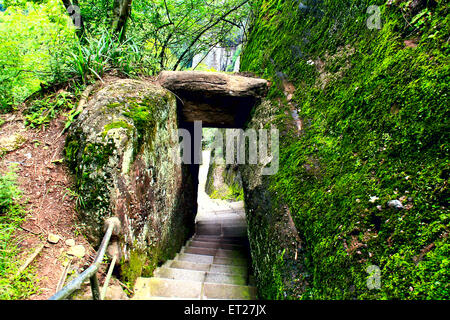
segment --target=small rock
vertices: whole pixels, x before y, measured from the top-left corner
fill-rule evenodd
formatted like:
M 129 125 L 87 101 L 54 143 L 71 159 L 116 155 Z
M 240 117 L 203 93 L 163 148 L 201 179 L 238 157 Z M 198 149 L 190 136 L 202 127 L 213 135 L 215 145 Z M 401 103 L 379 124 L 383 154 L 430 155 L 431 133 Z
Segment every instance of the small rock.
M 68 255 L 71 255 L 79 258 L 83 258 L 86 252 L 84 246 L 80 245 L 76 245 L 71 247 L 70 248 L 67 252 Z
M 398 209 L 402 209 L 404 208 L 402 204 L 399 200 L 391 200 L 387 202 L 388 206 L 392 208 L 392 207 Z
M 117 285 L 109 285 L 105 296 L 105 300 L 126 300 L 130 299 L 128 297 L 121 287 Z
M 75 245 L 75 241 L 72 239 L 67 239 L 65 242 L 65 244 L 71 247 Z
M 48 236 L 48 242 L 55 244 L 59 242 L 60 238 L 58 235 L 52 234 L 50 233 Z

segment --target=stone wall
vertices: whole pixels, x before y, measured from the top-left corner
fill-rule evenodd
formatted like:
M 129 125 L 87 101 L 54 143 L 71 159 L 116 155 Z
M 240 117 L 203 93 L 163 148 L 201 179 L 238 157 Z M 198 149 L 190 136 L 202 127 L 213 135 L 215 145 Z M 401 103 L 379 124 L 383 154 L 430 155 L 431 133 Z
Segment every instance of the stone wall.
M 241 174 L 243 188 L 249 239 L 252 259 L 252 264 L 257 281 L 258 293 L 260 298 L 269 299 L 282 299 L 288 297 L 300 296 L 304 291 L 308 280 L 308 276 L 303 267 L 303 255 L 304 249 L 289 208 L 282 202 L 277 200 L 279 198 L 270 186 L 271 176 L 262 174 L 263 164 L 246 164 L 238 166 Z M 252 118 L 248 123 L 246 129 L 267 129 L 275 125 L 274 120 L 277 109 L 267 98 L 254 108 Z M 248 147 L 246 153 L 248 154 Z

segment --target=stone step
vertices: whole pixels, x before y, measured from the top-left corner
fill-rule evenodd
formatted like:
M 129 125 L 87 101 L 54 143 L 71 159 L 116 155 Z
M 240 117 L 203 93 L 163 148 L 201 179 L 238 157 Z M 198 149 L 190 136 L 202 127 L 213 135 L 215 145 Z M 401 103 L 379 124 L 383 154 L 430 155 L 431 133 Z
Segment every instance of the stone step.
M 213 218 L 215 219 L 197 221 L 195 224 L 199 226 L 210 225 L 233 226 L 237 226 L 242 227 L 242 226 L 246 227 L 246 220 L 239 216 L 231 216 L 229 217 L 223 216 L 220 218 Z
M 214 248 L 218 249 L 219 248 L 231 250 L 246 250 L 245 246 L 241 245 L 232 244 L 217 242 L 200 241 L 196 240 L 190 240 L 186 245 L 186 246 L 203 248 Z
M 226 238 L 218 236 L 195 235 L 194 235 L 192 239 L 194 241 L 210 242 L 227 244 L 244 245 L 248 242 L 247 241 L 246 238 L 240 237 L 226 237 Z
M 229 265 L 242 266 L 246 267 L 248 264 L 248 263 L 247 259 L 237 258 L 233 258 L 219 257 L 215 256 L 213 262 L 213 264 L 222 265 Z
M 220 236 L 222 233 L 222 228 L 221 224 L 212 223 L 206 224 L 199 224 L 197 223 L 195 227 L 196 234 L 201 235 L 213 235 Z
M 224 284 L 243 285 L 247 285 L 247 277 L 245 277 L 241 275 L 228 274 L 207 272 L 206 275 L 204 282 L 209 283 L 220 283 Z
M 183 269 L 201 271 L 209 271 L 210 269 L 211 264 L 198 263 L 187 261 L 172 260 L 167 266 L 171 268 Z
M 206 272 L 204 271 L 199 271 L 187 269 L 161 267 L 156 270 L 155 269 L 154 275 L 155 277 L 171 279 L 180 280 L 198 281 L 202 282 L 205 280 Z
M 174 260 L 182 261 L 186 261 L 203 264 L 212 264 L 213 262 L 214 256 L 204 255 L 185 253 L 178 253 L 175 258 Z
M 214 273 L 232 274 L 236 275 L 240 275 L 246 277 L 247 277 L 248 273 L 248 271 L 247 267 L 243 266 L 227 265 L 211 264 L 209 271 L 209 272 Z
M 226 237 L 226 236 L 237 237 L 243 237 L 247 236 L 247 228 L 244 224 L 244 226 L 233 225 L 227 226 L 223 225 L 225 226 L 222 226 L 222 235 Z
M 189 246 L 183 248 L 183 252 L 186 253 L 202 255 L 207 255 L 214 256 L 216 253 L 218 249 L 214 248 L 209 248 L 193 247 L 189 245 Z
M 205 248 L 193 247 L 187 246 L 189 247 L 183 247 L 181 251 L 181 253 L 198 255 L 204 255 L 209 256 L 226 258 L 233 259 L 246 259 L 247 255 L 245 251 L 231 250 L 223 249 Z
M 246 259 L 247 257 L 246 253 L 241 251 L 231 250 L 221 249 L 217 249 L 214 256 L 216 257 L 220 257 L 232 259 Z
M 230 224 L 210 223 L 196 223 L 196 234 L 201 235 L 209 235 L 224 236 L 239 237 L 243 237 L 247 236 L 247 229 L 246 225 L 240 224 L 234 224 L 228 223 Z
M 135 294 L 132 299 L 135 300 L 146 300 L 152 297 L 171 297 L 191 299 L 192 298 L 200 298 L 202 293 L 202 282 L 195 281 L 167 279 L 155 277 L 151 278 L 143 278 L 141 277 L 137 279 L 134 289 Z
M 225 284 L 213 283 L 204 283 L 203 294 L 203 298 L 216 299 L 229 299 L 252 300 L 256 300 L 256 288 L 254 287 L 238 285 Z

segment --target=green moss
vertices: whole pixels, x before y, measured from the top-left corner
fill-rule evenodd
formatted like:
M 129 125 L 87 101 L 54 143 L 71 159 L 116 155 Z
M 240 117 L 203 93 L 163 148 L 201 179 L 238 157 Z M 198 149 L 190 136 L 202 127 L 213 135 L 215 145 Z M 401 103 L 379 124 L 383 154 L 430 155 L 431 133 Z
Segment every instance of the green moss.
M 261 0 L 255 5 L 260 8 L 241 61 L 241 71 L 253 71 L 274 83 L 268 95 L 275 105 L 282 101 L 275 124 L 285 133 L 280 140 L 280 171 L 270 178 L 270 190 L 279 204 L 288 206 L 305 247 L 304 265 L 312 279 L 304 294 L 293 298 L 341 299 L 449 299 L 448 238 L 450 227 L 448 204 L 449 144 L 447 93 L 450 80 L 448 4 L 438 0 L 436 6 L 424 1 L 428 13 L 418 17 L 419 13 L 408 10 L 404 0 L 386 6 L 384 1 L 302 1 L 309 9 L 299 9 L 296 1 Z M 382 30 L 369 30 L 366 25 L 368 5 L 380 5 L 382 16 Z M 369 275 L 365 270 L 371 264 L 381 268 L 381 289 L 369 290 L 366 283 Z M 284 114 L 295 107 L 305 127 L 300 137 L 286 124 L 292 120 Z M 297 89 L 290 106 L 285 100 L 282 87 L 283 80 L 292 82 Z M 387 207 L 387 201 L 400 198 L 406 209 L 398 210 Z M 409 26 L 405 21 L 420 21 L 420 25 Z M 276 288 L 278 284 L 271 282 L 264 286 Z M 371 195 L 379 198 L 373 203 L 369 201 Z M 320 61 L 326 64 L 321 69 Z
M 130 254 L 129 260 L 125 262 L 123 260 L 121 263 L 121 275 L 124 280 L 125 281 L 130 284 L 134 284 L 137 278 L 141 276 L 144 268 L 146 265 L 147 259 L 147 255 L 141 251 L 133 250 Z
M 109 130 L 119 128 L 123 128 L 129 130 L 127 131 L 131 131 L 133 130 L 133 126 L 124 121 L 117 121 L 108 124 L 104 126 L 104 130 L 102 133 L 102 137 L 105 138 Z
M 76 140 L 68 140 L 67 142 L 66 140 L 65 153 L 66 161 L 68 162 L 70 169 L 74 169 L 76 165 L 76 159 L 79 149 L 79 142 Z

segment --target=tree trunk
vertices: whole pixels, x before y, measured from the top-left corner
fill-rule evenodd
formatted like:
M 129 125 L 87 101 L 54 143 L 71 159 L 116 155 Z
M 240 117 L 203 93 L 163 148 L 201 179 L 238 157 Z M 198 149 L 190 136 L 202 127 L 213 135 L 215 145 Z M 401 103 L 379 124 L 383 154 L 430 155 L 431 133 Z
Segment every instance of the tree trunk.
M 126 24 L 129 16 L 131 12 L 131 8 L 132 0 L 114 0 L 113 7 L 113 15 L 112 32 L 120 34 L 120 41 L 123 41 L 125 38 L 126 28 Z

